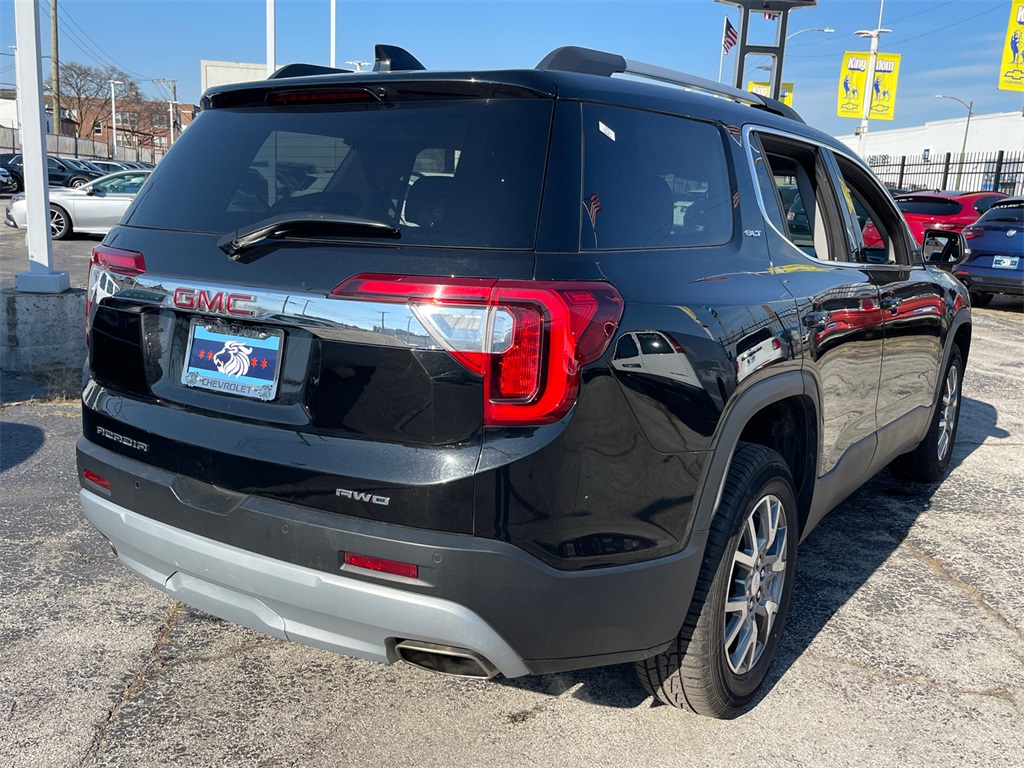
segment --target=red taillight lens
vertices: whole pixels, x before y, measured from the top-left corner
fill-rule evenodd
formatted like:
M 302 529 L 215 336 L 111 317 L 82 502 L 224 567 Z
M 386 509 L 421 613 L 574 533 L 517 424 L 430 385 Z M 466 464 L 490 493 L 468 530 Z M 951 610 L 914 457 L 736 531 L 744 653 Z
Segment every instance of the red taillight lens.
M 95 473 L 88 469 L 83 469 L 83 476 L 85 480 L 105 490 L 110 491 L 110 484 L 107 479 Z
M 928 222 L 923 225 L 924 230 L 931 229 L 949 231 L 957 230 L 957 225 L 949 222 Z
M 145 273 L 146 269 L 144 255 L 138 252 L 115 248 L 103 245 L 95 246 L 92 252 L 91 266 L 97 266 L 122 275 L 133 276 Z
M 333 297 L 403 303 L 409 306 L 433 339 L 468 369 L 484 378 L 484 423 L 488 425 L 534 425 L 558 421 L 572 407 L 578 390 L 580 366 L 598 359 L 605 352 L 622 314 L 622 299 L 609 284 L 381 275 L 360 275 L 343 282 L 330 293 Z
M 968 226 L 963 230 L 963 234 L 966 239 L 971 239 L 979 237 L 984 234 L 984 229 L 980 227 L 972 226 Z
M 133 277 L 146 272 L 144 255 L 138 252 L 106 246 L 102 244 L 93 248 L 88 275 L 88 285 L 86 301 L 86 346 L 89 342 L 89 320 L 91 313 L 91 307 L 99 290 L 99 285 L 94 281 L 93 268 L 98 267 L 108 271 L 126 276 Z
M 343 564 L 375 571 L 414 579 L 418 578 L 418 565 L 368 556 L 345 551 Z
M 364 89 L 306 89 L 302 90 L 289 90 L 272 92 L 266 96 L 266 105 L 271 106 L 326 105 L 356 103 L 379 103 L 379 99 L 369 91 Z

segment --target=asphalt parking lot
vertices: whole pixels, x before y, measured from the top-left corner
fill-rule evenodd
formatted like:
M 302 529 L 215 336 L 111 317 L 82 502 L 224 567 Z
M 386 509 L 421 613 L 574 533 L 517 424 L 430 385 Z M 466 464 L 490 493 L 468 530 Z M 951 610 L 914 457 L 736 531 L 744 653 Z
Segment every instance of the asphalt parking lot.
M 0 396 L 0 766 L 468 766 L 781 765 L 804 766 L 1018 766 L 1024 731 L 1024 614 L 1020 609 L 1024 569 L 1024 406 L 1023 309 L 1019 300 L 999 298 L 975 314 L 975 331 L 952 473 L 935 486 L 900 483 L 884 471 L 826 518 L 800 549 L 795 599 L 780 655 L 757 706 L 735 721 L 715 722 L 656 705 L 643 693 L 629 666 L 488 682 L 453 680 L 405 666 L 382 666 L 272 639 L 177 604 L 128 573 L 83 517 L 78 503 L 74 453 L 80 414 L 76 401 L 47 401 L 40 382 L 6 375 Z M 83 269 L 95 240 L 75 239 L 57 244 L 57 268 Z M 0 283 L 25 267 L 8 263 L 20 233 L 0 226 Z

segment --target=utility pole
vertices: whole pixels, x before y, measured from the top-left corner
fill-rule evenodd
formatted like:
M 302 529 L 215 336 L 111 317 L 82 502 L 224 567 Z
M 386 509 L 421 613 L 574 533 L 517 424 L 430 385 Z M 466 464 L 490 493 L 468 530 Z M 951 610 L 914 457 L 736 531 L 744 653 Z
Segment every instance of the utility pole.
M 58 138 L 61 134 L 60 93 L 59 58 L 58 53 L 58 29 L 57 0 L 50 0 L 52 69 L 54 125 Z M 58 152 L 60 151 L 59 138 L 58 139 Z

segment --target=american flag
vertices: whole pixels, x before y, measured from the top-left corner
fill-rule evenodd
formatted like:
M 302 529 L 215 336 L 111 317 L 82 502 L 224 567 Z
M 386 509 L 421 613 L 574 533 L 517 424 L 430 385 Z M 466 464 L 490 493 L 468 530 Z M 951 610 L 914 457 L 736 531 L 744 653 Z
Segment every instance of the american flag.
M 737 43 L 738 34 L 736 29 L 726 17 L 725 24 L 725 31 L 723 41 L 723 54 L 728 54 L 729 50 Z
M 602 210 L 598 195 L 595 193 L 588 196 L 585 201 L 585 204 L 592 224 L 592 228 L 596 229 L 596 221 L 597 213 Z

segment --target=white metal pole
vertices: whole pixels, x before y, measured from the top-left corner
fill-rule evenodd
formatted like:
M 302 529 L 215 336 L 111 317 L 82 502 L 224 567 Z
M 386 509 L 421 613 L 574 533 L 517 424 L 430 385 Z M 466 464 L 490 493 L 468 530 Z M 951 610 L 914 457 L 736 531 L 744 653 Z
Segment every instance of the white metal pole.
M 720 51 L 720 64 L 718 76 L 718 82 L 721 83 L 723 71 L 723 67 L 725 51 L 724 47 L 725 37 L 728 20 L 727 14 L 723 19 L 723 28 Z
M 266 0 L 266 50 L 267 76 L 272 75 L 276 68 L 275 59 L 276 38 L 275 37 L 275 0 Z
M 118 159 L 117 134 L 116 121 L 116 107 L 115 86 L 123 81 L 110 80 L 111 92 L 111 111 L 112 109 L 111 121 L 113 141 L 113 159 L 116 163 Z
M 335 69 L 336 65 L 336 0 L 330 0 L 330 67 Z
M 881 34 L 890 30 L 882 29 L 882 23 L 884 7 L 884 0 L 880 0 L 879 17 L 875 30 L 868 32 L 857 32 L 861 37 L 870 36 L 871 40 L 870 52 L 865 87 L 862 116 L 859 133 L 858 154 L 864 159 L 865 142 L 869 127 L 869 120 L 873 97 L 873 90 L 879 39 Z
M 29 257 L 29 271 L 15 275 L 15 285 L 18 290 L 35 293 L 62 293 L 70 287 L 68 272 L 54 272 L 50 225 L 45 127 L 39 35 L 40 31 L 38 0 L 15 0 L 15 13 L 17 56 L 16 62 L 19 91 L 19 101 L 22 105 L 22 154 L 27 212 L 26 240 Z
M 174 140 L 174 101 L 169 101 L 169 134 L 168 149 Z

